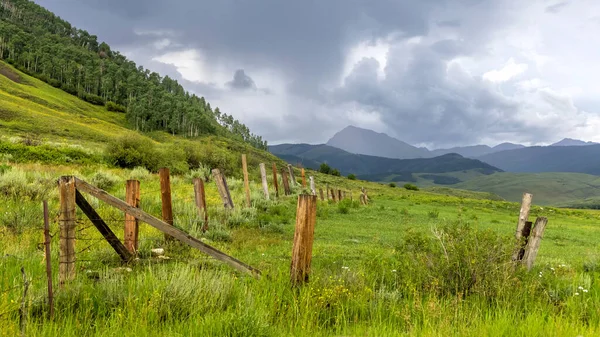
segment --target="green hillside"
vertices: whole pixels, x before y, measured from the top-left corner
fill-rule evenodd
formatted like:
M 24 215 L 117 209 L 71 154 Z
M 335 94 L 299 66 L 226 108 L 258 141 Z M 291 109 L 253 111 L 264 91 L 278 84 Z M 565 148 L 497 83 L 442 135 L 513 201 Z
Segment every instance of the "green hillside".
M 461 189 L 494 193 L 510 201 L 518 201 L 521 199 L 523 192 L 528 192 L 533 194 L 535 203 L 542 205 L 556 205 L 560 206 L 571 205 L 575 205 L 586 199 L 600 197 L 600 177 L 592 175 L 577 173 L 497 173 L 489 176 L 475 178 L 452 186 L 450 187 Z
M 200 163 L 213 167 L 220 167 L 228 173 L 239 175 L 240 153 L 248 153 L 250 169 L 255 170 L 259 162 L 283 162 L 276 157 L 264 151 L 255 148 L 246 143 L 225 137 L 210 135 L 191 138 L 184 138 L 160 131 L 142 134 L 127 128 L 126 114 L 108 111 L 106 107 L 91 104 L 19 71 L 6 63 L 0 62 L 0 143 L 0 156 L 15 162 L 27 162 L 36 161 L 48 164 L 99 164 L 110 166 L 114 164 L 107 155 L 107 145 L 121 143 L 125 140 L 134 141 L 141 144 L 153 161 L 152 169 L 160 165 L 180 171 L 197 168 Z

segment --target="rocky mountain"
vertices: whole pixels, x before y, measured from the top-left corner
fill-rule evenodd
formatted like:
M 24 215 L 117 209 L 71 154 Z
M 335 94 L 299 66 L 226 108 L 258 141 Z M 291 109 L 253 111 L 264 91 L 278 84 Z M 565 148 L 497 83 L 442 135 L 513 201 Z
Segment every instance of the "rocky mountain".
M 599 144 L 594 142 L 588 141 L 588 142 L 570 138 L 565 138 L 549 146 L 585 146 Z

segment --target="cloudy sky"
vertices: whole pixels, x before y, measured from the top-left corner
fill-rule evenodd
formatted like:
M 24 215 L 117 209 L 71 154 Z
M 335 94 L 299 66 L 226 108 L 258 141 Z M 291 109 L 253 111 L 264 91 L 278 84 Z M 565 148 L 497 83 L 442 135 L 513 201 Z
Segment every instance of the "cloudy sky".
M 528 144 L 546 144 L 566 137 L 600 141 L 600 33 L 600 0 L 222 0 L 34 0 L 79 28 L 85 29 L 138 63 L 152 70 L 178 79 L 188 90 L 205 97 L 224 112 L 233 115 L 273 144 L 288 142 L 322 143 L 347 125 L 354 125 L 389 134 L 410 143 L 434 148 L 481 143 L 491 145 L 506 141 Z

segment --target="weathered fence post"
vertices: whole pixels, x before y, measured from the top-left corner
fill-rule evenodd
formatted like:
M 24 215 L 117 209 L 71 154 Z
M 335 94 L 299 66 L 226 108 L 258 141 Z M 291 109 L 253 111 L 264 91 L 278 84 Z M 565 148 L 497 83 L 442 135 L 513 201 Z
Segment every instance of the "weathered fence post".
M 242 165 L 243 171 L 244 185 L 246 200 L 246 207 L 251 207 L 251 201 L 249 185 L 249 180 L 247 166 L 247 161 L 246 154 L 242 154 Z
M 46 267 L 47 281 L 48 298 L 49 312 L 49 316 L 50 320 L 53 320 L 54 314 L 53 287 L 52 275 L 51 252 L 51 244 L 50 227 L 49 214 L 48 203 L 45 199 L 43 202 L 44 224 L 44 238 Z
M 295 186 L 297 185 L 297 181 L 296 181 L 292 165 L 290 164 L 288 164 L 288 169 L 289 175 L 291 182 L 290 186 Z
M 170 181 L 170 171 L 167 167 L 159 169 L 159 174 L 161 191 L 162 213 L 162 217 L 163 221 L 173 226 L 172 199 Z M 164 234 L 165 240 L 171 240 L 173 239 L 169 234 Z
M 331 198 L 335 204 L 336 201 L 337 203 L 335 192 L 335 191 L 332 187 L 331 192 Z
M 282 180 L 284 188 L 284 191 L 285 195 L 290 195 L 291 193 L 290 187 L 287 174 L 286 175 L 285 169 L 282 169 Z
M 213 177 L 224 205 L 225 209 L 233 209 L 234 207 L 228 187 L 226 181 L 225 176 L 221 173 L 219 169 L 213 169 L 212 171 Z
M 59 181 L 60 216 L 59 217 L 60 229 L 59 280 L 59 286 L 62 288 L 65 283 L 75 278 L 75 239 L 76 217 L 76 198 L 75 194 L 76 190 L 74 177 L 70 176 L 62 176 Z
M 262 182 L 262 185 L 266 200 L 270 200 L 268 186 L 266 172 L 265 164 L 263 163 L 261 163 L 259 164 Z
M 302 187 L 305 188 L 306 188 L 307 185 L 306 181 L 305 172 L 304 168 L 301 168 L 301 173 L 302 183 Z
M 324 201 L 324 193 L 322 188 L 319 188 L 319 192 L 321 201 Z
M 202 229 L 203 232 L 207 232 L 205 231 L 208 230 L 208 214 L 206 204 L 206 200 L 204 182 L 201 178 L 196 178 L 193 180 L 194 186 L 195 202 L 197 207 L 199 216 L 204 219 L 204 223 Z
M 125 214 L 124 240 L 124 244 L 128 251 L 135 255 L 139 247 L 138 239 L 139 233 L 139 223 L 137 219 L 131 215 Z M 126 185 L 126 201 L 130 206 L 135 207 L 139 207 L 140 197 L 140 182 L 136 180 L 127 180 Z
M 523 260 L 524 263 L 529 271 L 532 268 L 538 253 L 544 231 L 549 220 L 545 217 L 538 217 L 535 222 L 524 253 Z
M 517 260 L 519 256 L 521 249 L 524 245 L 523 244 L 523 230 L 528 219 L 532 200 L 532 194 L 524 193 L 522 198 L 522 202 L 519 216 L 516 230 L 515 237 L 517 242 L 517 246 L 513 254 L 512 259 Z
M 303 194 L 298 196 L 296 222 L 292 255 L 291 272 L 291 278 L 292 284 L 297 285 L 308 282 L 309 278 L 312 255 L 312 251 L 314 236 L 314 230 L 316 222 L 316 196 Z
M 343 199 L 342 190 L 338 190 L 338 201 L 342 201 Z
M 273 176 L 273 180 L 275 191 L 275 197 L 279 197 L 279 190 L 277 172 L 277 167 L 275 163 L 273 163 L 272 166 Z
M 315 186 L 314 178 L 315 177 L 311 176 L 309 178 L 311 193 L 312 191 L 312 195 L 316 195 L 316 191 Z

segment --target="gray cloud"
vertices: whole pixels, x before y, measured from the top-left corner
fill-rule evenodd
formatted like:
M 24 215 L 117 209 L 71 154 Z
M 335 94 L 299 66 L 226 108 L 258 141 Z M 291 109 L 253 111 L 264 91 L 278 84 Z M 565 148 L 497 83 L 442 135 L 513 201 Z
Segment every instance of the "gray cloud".
M 518 31 L 509 44 L 505 42 L 512 26 L 519 23 L 518 0 L 409 0 L 251 1 L 135 0 L 38 0 L 37 2 L 109 43 L 115 49 L 122 49 L 137 63 L 179 80 L 187 89 L 204 96 L 215 106 L 243 121 L 254 131 L 272 142 L 288 141 L 321 142 L 346 125 L 355 124 L 385 132 L 409 142 L 441 146 L 472 144 L 482 141 L 518 141 L 535 143 L 556 139 L 556 135 L 578 125 L 591 125 L 590 116 L 584 116 L 575 102 L 584 102 L 587 110 L 595 110 L 600 104 L 593 98 L 584 97 L 570 98 L 542 88 L 519 89 L 512 81 L 522 74 L 520 70 L 493 83 L 482 75 L 491 70 L 500 69 L 510 57 L 528 65 L 526 75 L 531 78 L 543 75 L 536 67 L 545 54 L 525 49 L 534 43 L 525 39 L 534 34 Z M 200 51 L 198 59 L 173 61 L 171 65 L 155 59 L 168 53 L 189 50 Z M 522 16 L 527 20 L 538 12 L 555 13 L 565 8 L 567 1 L 548 6 L 541 0 Z M 347 64 L 348 58 L 361 42 L 368 48 L 386 47 L 371 54 L 367 50 L 356 64 Z M 572 124 L 556 120 L 562 113 L 576 119 Z

